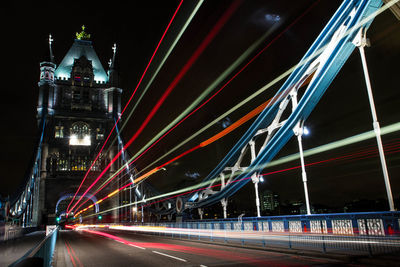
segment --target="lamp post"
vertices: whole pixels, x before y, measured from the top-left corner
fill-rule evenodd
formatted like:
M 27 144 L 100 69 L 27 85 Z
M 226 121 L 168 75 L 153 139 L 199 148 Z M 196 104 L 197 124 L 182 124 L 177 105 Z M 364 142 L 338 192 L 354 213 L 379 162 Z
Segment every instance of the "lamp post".
M 302 174 L 302 178 L 304 189 L 305 199 L 306 203 L 307 215 L 310 215 L 311 213 L 308 190 L 307 183 L 307 177 L 305 169 L 304 156 L 303 152 L 302 139 L 302 134 L 307 135 L 309 134 L 309 130 L 305 127 L 304 126 L 304 120 L 303 120 L 299 122 L 298 123 L 294 129 L 294 132 L 297 137 L 298 141 L 299 149 L 301 164 Z
M 386 162 L 381 137 L 381 132 L 375 108 L 374 100 L 370 80 L 364 49 L 365 46 L 369 46 L 369 41 L 366 37 L 366 28 L 361 28 L 353 42 L 353 44 L 359 48 L 360 55 L 362 63 L 364 74 L 365 81 L 368 95 L 373 122 L 373 126 L 377 141 L 378 148 L 384 179 L 387 194 L 389 205 L 390 211 L 395 211 L 394 203 Z

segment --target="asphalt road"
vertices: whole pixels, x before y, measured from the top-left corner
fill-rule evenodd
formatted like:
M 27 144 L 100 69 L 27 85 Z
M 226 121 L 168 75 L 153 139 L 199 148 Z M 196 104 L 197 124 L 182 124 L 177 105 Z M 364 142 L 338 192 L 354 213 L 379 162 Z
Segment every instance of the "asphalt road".
M 54 266 L 58 267 L 67 266 L 160 266 L 166 267 L 167 266 L 342 266 L 346 264 L 330 259 L 313 258 L 289 254 L 280 253 L 262 250 L 236 247 L 167 238 L 149 235 L 129 233 L 101 232 L 96 231 L 90 232 L 66 230 L 62 230 L 57 241 Z

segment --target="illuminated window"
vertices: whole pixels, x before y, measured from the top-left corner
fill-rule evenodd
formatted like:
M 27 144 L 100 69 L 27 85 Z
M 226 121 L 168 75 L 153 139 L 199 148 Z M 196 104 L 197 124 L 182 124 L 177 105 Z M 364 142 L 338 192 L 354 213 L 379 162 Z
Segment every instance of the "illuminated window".
M 77 156 L 78 157 L 73 157 L 71 160 L 71 171 L 86 171 L 88 167 L 87 161 L 87 157 L 83 157 Z
M 104 130 L 99 128 L 97 128 L 96 131 L 96 140 L 103 140 L 104 138 Z
M 57 161 L 57 171 L 68 171 L 68 160 L 63 158 L 58 158 Z
M 70 132 L 70 139 L 69 144 L 71 145 L 86 146 L 91 146 L 90 128 L 88 124 L 83 122 L 77 122 L 73 124 L 72 125 Z
M 91 169 L 91 171 L 101 171 L 102 164 L 104 155 L 101 152 L 98 158 L 94 163 L 94 165 L 92 160 L 90 163 L 90 165 L 88 165 L 88 167 L 92 166 Z M 93 164 L 93 166 L 91 165 Z
M 62 126 L 55 126 L 55 138 L 63 138 L 64 136 L 64 127 Z

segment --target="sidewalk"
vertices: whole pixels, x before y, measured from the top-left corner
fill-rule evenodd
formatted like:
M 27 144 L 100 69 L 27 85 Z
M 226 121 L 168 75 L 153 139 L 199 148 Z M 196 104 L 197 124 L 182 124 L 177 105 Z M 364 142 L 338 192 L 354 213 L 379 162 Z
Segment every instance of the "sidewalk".
M 3 242 L 0 242 L 0 266 L 7 266 L 11 264 L 26 254 L 29 250 L 33 248 L 41 242 L 45 236 L 45 231 L 37 231 L 28 234 L 20 238 Z

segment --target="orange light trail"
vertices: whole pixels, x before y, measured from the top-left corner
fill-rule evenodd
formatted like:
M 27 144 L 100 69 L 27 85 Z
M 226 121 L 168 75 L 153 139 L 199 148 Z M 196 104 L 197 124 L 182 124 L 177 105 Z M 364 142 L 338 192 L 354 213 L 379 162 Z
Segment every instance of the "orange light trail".
M 92 168 L 99 157 L 106 144 L 119 121 L 136 92 L 140 85 L 149 67 L 152 62 L 154 57 L 160 46 L 163 40 L 175 17 L 183 2 L 183 0 L 181 0 L 181 1 L 178 6 L 174 13 L 161 38 L 157 45 L 157 46 L 151 57 L 134 91 L 131 95 L 129 99 L 113 127 L 96 157 L 92 163 L 92 165 L 88 169 L 83 179 L 67 208 L 67 217 L 70 210 L 69 207 L 70 207 L 83 184 L 89 173 Z M 79 202 L 82 198 L 82 197 L 77 201 Z M 72 207 L 71 210 L 73 209 Z
M 320 1 L 318 0 L 312 5 L 281 32 L 259 52 L 244 66 L 231 78 L 212 96 L 184 118 L 173 127 L 156 141 L 136 158 L 129 163 L 130 165 L 146 153 L 150 149 L 160 141 L 173 130 L 185 120 L 192 115 L 206 104 L 219 93 L 237 76 L 270 46 L 303 17 L 307 13 Z M 183 153 L 184 155 L 189 153 L 197 149 L 197 148 L 206 146 L 216 141 L 257 115 L 267 106 L 271 99 L 266 102 L 224 130 L 218 134 L 210 138 L 203 142 L 197 147 Z M 163 166 L 170 164 L 168 162 L 160 167 L 157 167 L 138 178 L 138 179 L 142 180 L 160 169 Z M 103 189 L 113 178 L 108 181 L 100 188 L 92 195 L 94 195 Z M 304 82 L 301 86 L 303 86 L 309 83 L 313 75 L 310 75 Z M 88 201 L 83 202 L 76 210 L 77 210 Z M 240 4 L 238 0 L 235 4 L 236 8 Z M 119 174 L 122 170 L 121 169 L 118 173 L 114 174 L 114 177 Z M 280 95 L 276 98 L 279 99 Z M 286 93 L 289 91 L 287 89 Z M 178 158 L 182 156 L 181 154 Z
M 125 145 L 117 154 L 100 174 L 94 181 L 86 190 L 70 210 L 73 210 L 88 192 L 99 180 L 120 156 L 124 150 L 128 148 L 144 129 L 172 91 L 197 60 L 204 51 L 213 40 L 237 9 L 241 3 L 241 0 L 237 0 L 233 2 L 218 21 L 200 44 L 192 55 L 186 63 L 182 68 L 178 74 L 170 84 L 156 104 L 152 109 L 142 124 L 136 132 Z M 104 185 L 98 190 L 97 190 L 95 194 L 103 188 L 115 178 L 112 178 Z M 79 206 L 75 209 L 75 211 L 79 209 L 86 201 Z

